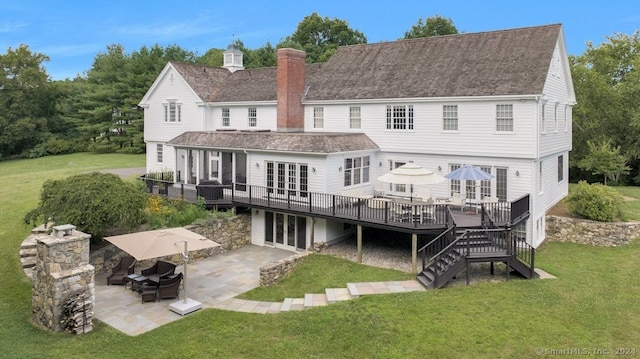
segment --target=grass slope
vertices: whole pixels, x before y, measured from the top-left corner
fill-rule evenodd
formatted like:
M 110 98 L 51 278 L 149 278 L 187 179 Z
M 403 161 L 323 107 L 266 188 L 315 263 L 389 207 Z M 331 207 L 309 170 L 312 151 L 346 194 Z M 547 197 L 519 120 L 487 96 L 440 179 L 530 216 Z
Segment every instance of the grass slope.
M 143 166 L 143 156 L 78 154 L 31 160 L 0 162 L 0 238 L 0 270 L 3 274 L 0 295 L 0 357 L 9 358 L 344 358 L 525 358 L 536 356 L 535 349 L 596 348 L 611 350 L 618 347 L 637 347 L 640 336 L 640 275 L 640 245 L 637 241 L 627 246 L 615 248 L 598 248 L 566 243 L 546 243 L 538 250 L 536 264 L 559 278 L 554 280 L 514 281 L 503 283 L 485 283 L 426 292 L 372 296 L 304 311 L 267 315 L 240 313 L 207 309 L 191 314 L 183 319 L 136 337 L 129 337 L 101 323 L 95 323 L 93 332 L 79 336 L 50 333 L 31 324 L 31 286 L 19 267 L 18 248 L 30 229 L 22 224 L 23 215 L 36 204 L 40 187 L 45 178 L 57 178 L 87 171 L 106 168 Z M 366 268 L 325 256 L 311 256 L 320 258 L 299 268 L 273 298 L 288 296 L 307 281 L 328 280 L 319 286 L 337 284 L 342 279 L 374 275 L 395 277 L 398 273 Z

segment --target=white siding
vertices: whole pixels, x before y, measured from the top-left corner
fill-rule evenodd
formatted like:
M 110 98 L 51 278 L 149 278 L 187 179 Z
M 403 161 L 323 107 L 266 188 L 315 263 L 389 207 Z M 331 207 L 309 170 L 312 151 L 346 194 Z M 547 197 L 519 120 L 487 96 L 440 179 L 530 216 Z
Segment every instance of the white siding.
M 536 102 L 532 101 L 506 101 L 416 102 L 407 102 L 406 105 L 413 105 L 414 113 L 414 130 L 386 130 L 386 104 L 355 104 L 361 107 L 362 129 L 349 129 L 349 107 L 354 105 L 324 105 L 324 127 L 320 129 L 313 129 L 313 105 L 305 105 L 305 130 L 319 132 L 364 132 L 379 145 L 383 151 L 396 152 L 411 152 L 427 154 L 443 154 L 473 156 L 479 153 L 489 156 L 501 157 L 534 158 L 536 154 L 536 137 L 531 135 L 535 130 L 537 114 Z M 496 131 L 496 104 L 512 104 L 514 115 L 514 132 L 506 133 Z M 458 105 L 458 116 L 459 130 L 454 132 L 442 130 L 442 104 Z
M 248 130 L 277 130 L 277 114 L 275 105 L 270 106 L 264 105 L 244 105 L 224 106 L 217 105 L 206 109 L 207 114 L 206 130 L 225 129 Z M 257 127 L 249 127 L 248 122 L 248 107 L 256 108 L 257 117 Z M 222 108 L 228 108 L 230 121 L 229 126 L 222 126 Z
M 538 119 L 540 136 L 539 153 L 540 158 L 559 152 L 571 150 L 571 110 L 572 100 L 568 82 L 570 78 L 562 65 L 560 46 L 556 45 L 549 72 L 546 79 L 542 98 L 539 105 L 540 114 Z M 542 128 L 542 108 L 545 107 L 545 129 Z M 565 109 L 567 110 L 566 119 L 565 124 Z
M 204 129 L 204 118 L 203 107 L 196 104 L 201 100 L 193 93 L 190 87 L 186 84 L 172 67 L 169 67 L 162 78 L 160 78 L 154 91 L 149 95 L 145 104 L 144 117 L 144 134 L 145 142 L 166 142 L 187 131 L 196 131 Z M 170 99 L 174 100 L 181 105 L 181 122 L 164 122 L 164 104 Z

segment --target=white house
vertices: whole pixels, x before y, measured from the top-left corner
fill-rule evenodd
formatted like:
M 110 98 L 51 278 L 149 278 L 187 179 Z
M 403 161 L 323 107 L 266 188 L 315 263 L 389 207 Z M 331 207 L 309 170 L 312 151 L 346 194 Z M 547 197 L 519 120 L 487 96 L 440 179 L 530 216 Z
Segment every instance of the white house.
M 223 68 L 169 62 L 140 102 L 144 110 L 144 138 L 147 145 L 147 172 L 174 171 L 176 183 L 188 188 L 209 180 L 234 185 L 235 196 L 255 196 L 258 190 L 264 198 L 295 197 L 297 205 L 311 207 L 310 193 L 332 195 L 350 193 L 356 197 L 369 198 L 377 188 L 396 196 L 408 195 L 408 186 L 377 183 L 376 178 L 404 163 L 413 162 L 442 175 L 468 163 L 495 175 L 494 179 L 480 182 L 449 180 L 429 187 L 431 197 L 447 197 L 458 191 L 472 203 L 481 203 L 484 197 L 496 197 L 505 204 L 528 194 L 528 219 L 521 235 L 534 247 L 545 239 L 545 212 L 568 194 L 568 154 L 571 149 L 571 113 L 575 98 L 561 24 L 340 47 L 326 63 L 306 64 L 304 51 L 279 48 L 277 68 L 243 69 L 242 54 L 232 44 L 225 54 Z M 339 216 L 321 215 L 290 209 L 278 209 L 265 204 L 251 206 L 253 244 L 278 247 L 294 251 L 307 248 L 314 242 L 331 242 L 353 232 L 352 223 Z M 334 198 L 323 204 L 327 208 L 336 205 Z

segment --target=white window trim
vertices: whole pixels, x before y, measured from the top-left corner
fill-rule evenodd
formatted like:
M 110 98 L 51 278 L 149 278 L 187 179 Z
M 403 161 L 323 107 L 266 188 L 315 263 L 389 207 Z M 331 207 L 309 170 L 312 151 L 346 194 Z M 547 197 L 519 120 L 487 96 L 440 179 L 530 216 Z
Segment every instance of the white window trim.
M 257 127 L 257 108 L 255 107 L 249 107 L 248 110 L 248 127 Z
M 458 132 L 459 130 L 459 121 L 458 106 L 457 104 L 455 105 L 443 105 L 442 110 L 442 130 L 445 132 Z M 455 125 L 455 129 L 452 129 L 446 128 L 446 120 L 453 121 L 454 121 Z M 455 110 L 455 117 L 451 116 L 452 117 L 448 117 L 447 114 L 451 114 L 454 112 L 452 111 L 445 111 L 448 109 Z
M 349 128 L 352 129 L 360 129 L 362 128 L 362 124 L 361 107 L 359 106 L 352 106 L 350 107 L 349 108 Z
M 547 103 L 544 99 L 542 102 L 541 117 L 541 134 L 546 134 L 546 115 Z
M 313 107 L 313 128 L 317 129 L 321 129 L 324 128 L 324 107 Z
M 172 99 L 168 99 L 167 101 L 162 103 L 163 107 L 163 111 L 164 123 L 181 123 L 182 121 L 181 122 L 182 110 L 181 112 L 182 103 Z M 171 104 L 175 106 L 175 119 L 174 121 L 170 121 L 170 108 Z
M 164 148 L 163 144 L 156 144 L 156 162 L 160 164 L 162 164 L 164 159 Z
M 558 116 L 557 112 L 558 112 L 559 103 L 557 101 L 554 106 L 554 128 L 555 126 L 554 132 L 556 132 L 557 133 L 559 129 L 558 120 Z
M 221 126 L 224 127 L 230 127 L 230 109 L 227 107 L 221 109 Z M 226 125 L 225 122 L 225 118 L 226 120 Z M 226 111 L 226 115 L 225 117 L 225 113 Z
M 494 129 L 497 134 L 511 134 L 515 133 L 515 123 L 514 108 L 513 104 L 496 104 L 495 111 L 495 121 L 494 125 L 495 125 Z M 511 111 L 511 117 L 507 118 L 506 117 L 502 120 L 505 120 L 510 119 L 511 129 L 509 130 L 499 130 L 498 125 L 498 120 L 503 119 L 498 116 L 498 108 L 501 106 L 506 106 L 510 107 Z
M 385 115 L 386 123 L 385 127 L 387 131 L 403 131 L 410 132 L 414 131 L 415 119 L 415 113 L 413 105 L 386 105 L 386 113 Z M 404 118 L 398 118 L 398 120 L 402 120 L 397 125 L 403 128 L 393 128 L 396 126 L 396 122 L 395 111 L 401 109 L 399 108 L 403 108 L 405 114 Z

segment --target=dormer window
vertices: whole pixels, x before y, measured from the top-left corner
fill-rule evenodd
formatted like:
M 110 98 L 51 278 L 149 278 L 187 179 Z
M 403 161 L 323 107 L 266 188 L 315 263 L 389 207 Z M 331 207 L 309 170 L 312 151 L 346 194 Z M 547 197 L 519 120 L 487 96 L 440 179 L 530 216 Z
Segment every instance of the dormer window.
M 170 100 L 164 104 L 164 122 L 181 122 L 181 103 L 179 103 L 174 100 Z

